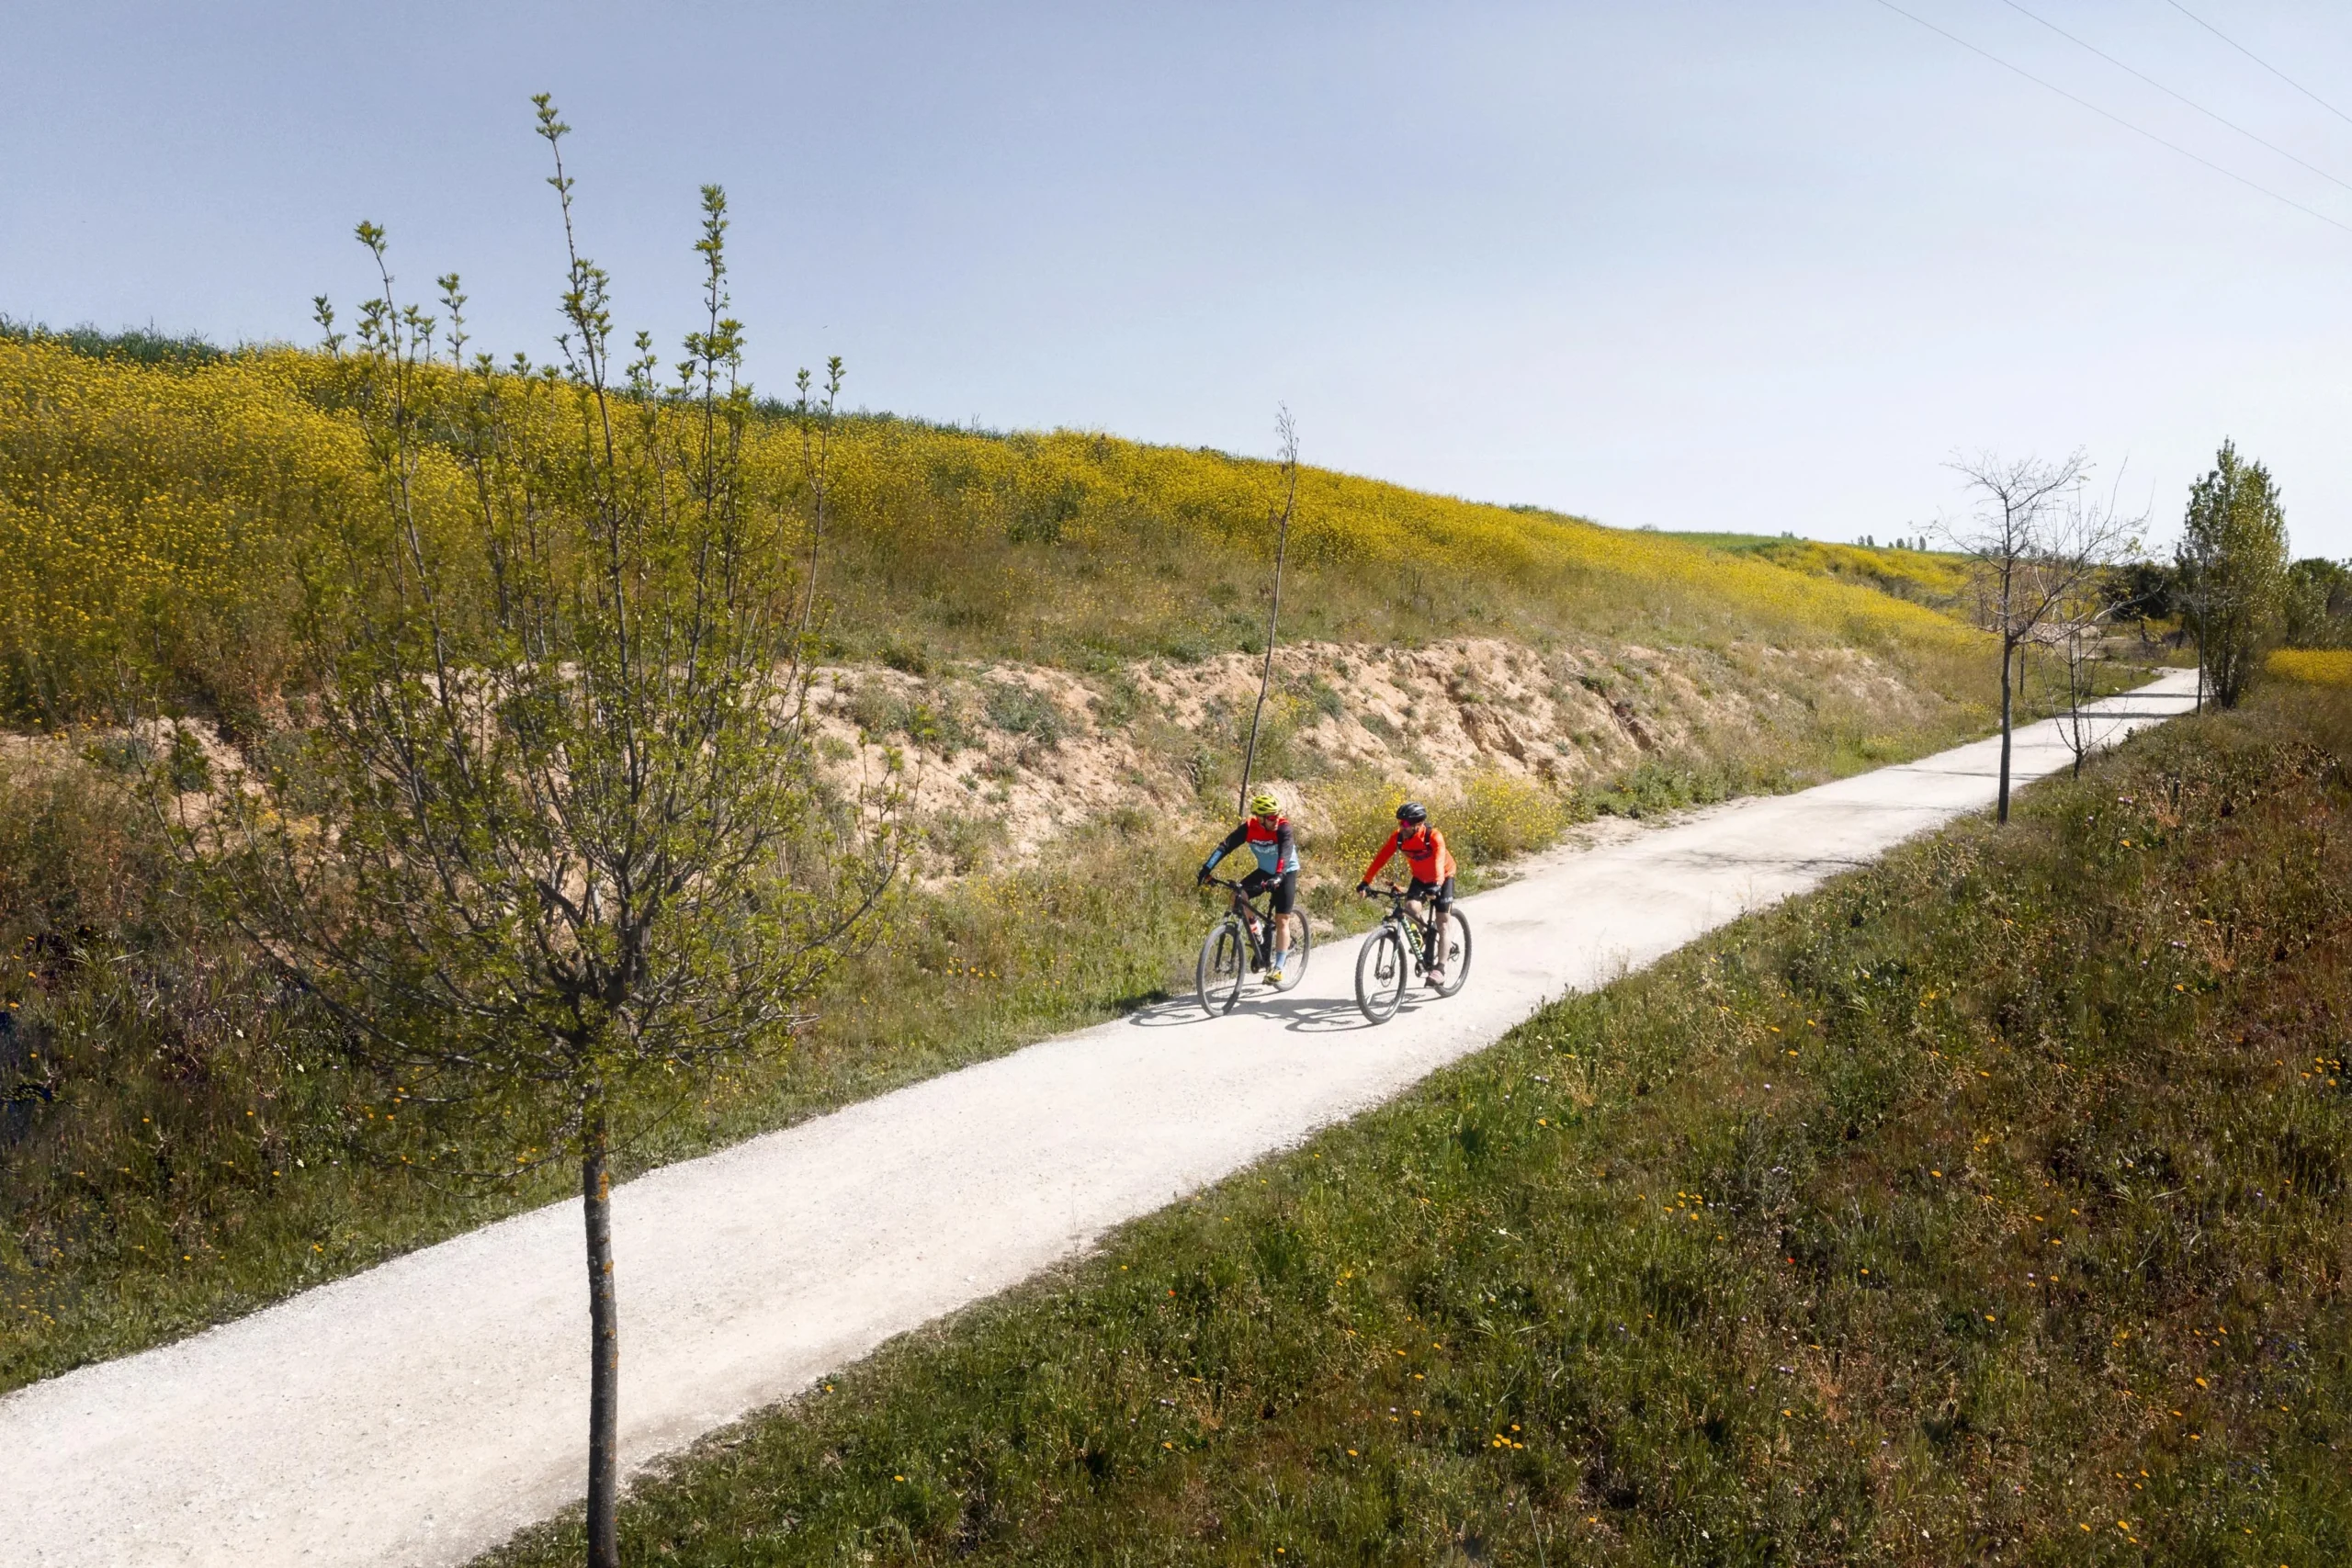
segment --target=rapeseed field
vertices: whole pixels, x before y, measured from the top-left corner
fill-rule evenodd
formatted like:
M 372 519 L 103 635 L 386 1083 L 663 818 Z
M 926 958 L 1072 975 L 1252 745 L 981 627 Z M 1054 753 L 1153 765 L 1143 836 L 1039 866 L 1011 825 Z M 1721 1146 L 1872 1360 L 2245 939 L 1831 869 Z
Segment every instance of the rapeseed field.
M 303 592 L 338 531 L 368 528 L 380 510 L 348 366 L 323 353 L 269 348 L 156 365 L 92 355 L 37 335 L 0 340 L 0 708 L 15 719 L 52 725 L 103 716 L 130 685 L 239 728 L 268 708 L 300 670 Z M 848 416 L 833 433 L 831 518 L 820 595 L 825 655 L 901 663 L 1009 657 L 1082 668 L 1139 657 L 1197 658 L 1261 639 L 1274 468 L 1263 462 L 1077 432 L 994 434 L 881 416 Z M 1411 642 L 1474 626 L 1540 641 L 1599 637 L 1665 645 L 1859 646 L 1894 660 L 1928 687 L 1955 697 L 1985 684 L 1976 635 L 1932 610 L 1860 585 L 1656 534 L 1614 530 L 1553 512 L 1477 503 L 1312 468 L 1302 475 L 1285 634 Z M 751 470 L 778 522 L 779 570 L 799 570 L 808 508 L 801 429 L 770 404 L 751 433 Z M 468 504 L 464 474 L 446 446 L 427 449 L 414 479 L 426 514 Z M 544 380 L 503 377 L 518 393 Z
M 2271 674 L 2292 682 L 2319 685 L 2352 686 L 2352 650 L 2289 649 L 2273 651 L 2267 659 L 2266 667 Z

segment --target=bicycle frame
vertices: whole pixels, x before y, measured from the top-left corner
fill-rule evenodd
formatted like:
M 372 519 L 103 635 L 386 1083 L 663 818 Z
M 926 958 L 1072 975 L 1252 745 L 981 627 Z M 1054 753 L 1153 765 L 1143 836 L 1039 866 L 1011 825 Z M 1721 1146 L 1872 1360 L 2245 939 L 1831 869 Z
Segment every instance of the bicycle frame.
M 1211 885 L 1229 891 L 1231 912 L 1241 920 L 1250 941 L 1255 967 L 1261 968 L 1271 962 L 1272 954 L 1272 922 L 1275 918 L 1271 908 L 1272 888 L 1254 895 L 1248 893 L 1240 882 L 1212 876 L 1207 880 Z M 1267 908 L 1261 909 L 1256 901 L 1259 897 L 1267 900 Z
M 1391 885 L 1370 889 L 1372 896 L 1388 900 L 1389 907 L 1381 922 L 1396 926 L 1405 940 L 1406 949 L 1418 973 L 1427 973 L 1429 956 L 1436 942 L 1436 917 L 1433 911 L 1426 918 L 1414 914 L 1408 907 L 1412 900 L 1407 888 Z

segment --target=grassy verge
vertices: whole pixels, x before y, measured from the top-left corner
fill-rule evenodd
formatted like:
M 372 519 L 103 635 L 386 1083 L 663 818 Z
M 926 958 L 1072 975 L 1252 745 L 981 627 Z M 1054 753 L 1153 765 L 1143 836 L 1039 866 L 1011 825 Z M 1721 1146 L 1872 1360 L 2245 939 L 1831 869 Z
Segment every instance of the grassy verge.
M 2337 691 L 2277 688 L 2246 712 L 2167 726 L 2071 782 L 2034 789 L 2007 831 L 1969 822 L 1595 995 L 1566 1001 L 1403 1100 L 1126 1230 L 1092 1259 L 893 1346 L 789 1407 L 717 1437 L 635 1490 L 622 1519 L 630 1561 L 710 1563 L 934 1560 L 1762 1563 L 1789 1562 L 2326 1563 L 2352 1558 L 2352 1376 L 2346 1291 L 2352 1119 L 2344 1043 L 2352 1009 L 2352 705 Z M 502 1568 L 578 1560 L 576 1531 L 559 1521 L 493 1554 Z

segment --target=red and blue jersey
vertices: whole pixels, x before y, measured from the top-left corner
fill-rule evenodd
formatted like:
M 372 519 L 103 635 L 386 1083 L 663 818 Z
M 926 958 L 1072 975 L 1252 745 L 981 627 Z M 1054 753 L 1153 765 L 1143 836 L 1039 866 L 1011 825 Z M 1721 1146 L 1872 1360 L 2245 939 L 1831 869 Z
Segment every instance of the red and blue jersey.
M 1300 863 L 1292 829 L 1286 818 L 1277 818 L 1270 827 L 1252 816 L 1235 828 L 1212 852 L 1203 866 L 1204 872 L 1212 872 L 1225 857 L 1246 843 L 1255 858 L 1258 870 L 1273 876 L 1300 870 Z

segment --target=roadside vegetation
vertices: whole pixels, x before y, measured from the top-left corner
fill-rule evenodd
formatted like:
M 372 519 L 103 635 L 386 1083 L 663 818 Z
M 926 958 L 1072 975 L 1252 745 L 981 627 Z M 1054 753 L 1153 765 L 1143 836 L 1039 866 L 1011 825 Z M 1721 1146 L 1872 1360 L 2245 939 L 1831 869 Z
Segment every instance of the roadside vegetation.
M 1118 1234 L 1092 1258 L 893 1345 L 780 1411 L 716 1435 L 636 1488 L 621 1517 L 631 1560 L 708 1563 L 1110 1560 L 1148 1540 L 1167 1561 L 1623 1562 L 2335 1562 L 2352 1554 L 2352 1359 L 2346 1358 L 2352 1095 L 2343 1054 L 2352 1003 L 2352 704 L 2342 691 L 2276 683 L 2239 711 L 2174 724 L 2022 798 L 2008 829 L 1973 819 L 1593 995 L 1568 999 L 1403 1099 Z M 555 1522 L 488 1559 L 506 1568 L 576 1558 L 576 1527 Z

